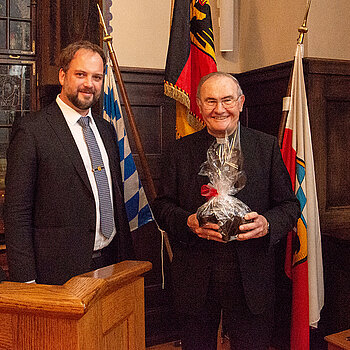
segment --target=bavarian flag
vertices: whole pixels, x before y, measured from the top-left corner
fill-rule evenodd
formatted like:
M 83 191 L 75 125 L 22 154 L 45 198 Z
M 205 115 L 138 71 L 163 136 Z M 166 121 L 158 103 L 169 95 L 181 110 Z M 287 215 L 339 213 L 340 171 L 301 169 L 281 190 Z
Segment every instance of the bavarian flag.
M 165 71 L 164 92 L 166 95 L 174 99 L 184 106 L 181 116 L 177 107 L 177 119 L 176 123 L 177 137 L 181 137 L 196 131 L 201 130 L 204 126 L 196 101 L 196 95 L 197 87 L 201 77 L 217 70 L 215 56 L 214 39 L 212 25 L 210 4 L 208 0 L 175 0 L 173 12 L 171 31 Z
M 300 203 L 302 212 L 301 217 L 298 221 L 295 231 L 289 234 L 288 239 L 286 257 L 286 273 L 292 280 L 292 304 L 291 327 L 291 350 L 309 350 L 309 326 L 316 327 L 320 318 L 320 312 L 323 306 L 324 299 L 323 280 L 323 271 L 320 228 L 313 155 L 309 117 L 302 62 L 302 56 L 303 44 L 298 44 L 296 51 L 292 76 L 291 94 L 286 104 L 288 112 L 284 133 L 281 152 L 292 181 L 295 193 Z
M 110 60 L 108 60 L 105 71 L 103 107 L 103 118 L 112 124 L 115 130 L 119 149 L 120 161 L 124 191 L 124 197 L 125 207 L 130 227 L 130 231 L 134 231 L 143 225 L 154 220 L 149 203 L 146 197 L 144 189 L 139 178 L 138 172 L 133 158 L 128 139 L 125 126 L 117 88 L 114 77 Z

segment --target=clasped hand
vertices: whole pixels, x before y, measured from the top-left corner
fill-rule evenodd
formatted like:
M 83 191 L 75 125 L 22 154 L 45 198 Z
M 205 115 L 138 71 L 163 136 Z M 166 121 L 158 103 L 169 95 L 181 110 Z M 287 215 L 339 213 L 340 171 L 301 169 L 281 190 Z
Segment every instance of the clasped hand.
M 247 220 L 254 220 L 251 223 L 243 224 L 239 226 L 241 233 L 238 234 L 237 240 L 242 241 L 254 238 L 260 238 L 264 236 L 268 233 L 268 221 L 264 216 L 260 215 L 256 212 L 250 212 L 243 217 Z M 207 223 L 200 227 L 196 214 L 193 214 L 188 217 L 187 222 L 188 227 L 199 237 L 205 239 L 209 240 L 213 240 L 224 243 L 222 236 L 219 231 L 219 225 L 212 223 Z

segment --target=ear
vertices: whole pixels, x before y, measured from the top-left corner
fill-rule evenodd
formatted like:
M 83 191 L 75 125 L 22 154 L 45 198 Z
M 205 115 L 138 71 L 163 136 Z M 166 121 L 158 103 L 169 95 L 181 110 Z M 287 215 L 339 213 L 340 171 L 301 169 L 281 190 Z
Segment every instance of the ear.
M 240 112 L 242 112 L 244 103 L 245 101 L 245 95 L 241 95 L 239 99 L 239 108 Z
M 64 72 L 62 68 L 59 70 L 59 82 L 61 86 L 63 86 L 66 73 Z
M 197 105 L 199 108 L 201 115 L 202 113 L 202 105 L 201 101 L 197 96 L 196 101 Z

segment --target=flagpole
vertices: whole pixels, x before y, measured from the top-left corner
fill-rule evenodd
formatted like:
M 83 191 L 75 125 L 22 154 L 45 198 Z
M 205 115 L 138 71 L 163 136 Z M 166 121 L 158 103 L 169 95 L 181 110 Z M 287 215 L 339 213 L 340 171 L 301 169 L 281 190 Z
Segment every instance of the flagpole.
M 122 77 L 112 43 L 112 37 L 108 33 L 99 5 L 97 4 L 99 11 L 102 27 L 103 25 L 105 35 L 103 39 L 107 44 L 110 54 L 111 59 L 113 64 L 113 70 L 115 74 L 123 101 L 134 138 L 142 166 L 147 182 L 149 186 L 150 193 L 153 200 L 156 196 L 156 191 L 145 154 L 134 116 Z
M 170 28 L 171 30 L 173 16 L 174 6 L 175 0 L 171 0 L 171 4 L 170 19 Z
M 289 77 L 289 80 L 286 95 L 283 100 L 283 104 L 281 121 L 279 126 L 278 139 L 279 145 L 281 149 L 282 145 L 284 133 L 287 117 L 289 110 L 289 105 L 291 94 L 291 87 L 293 67 L 292 65 L 291 73 Z M 298 28 L 299 36 L 297 42 L 297 44 L 303 44 L 304 39 L 306 32 L 307 34 L 308 28 L 306 27 L 307 23 L 307 20 L 311 3 L 311 0 L 307 0 L 306 11 L 302 25 Z
M 155 199 L 156 195 L 157 195 L 156 191 L 144 150 L 135 120 L 135 118 L 131 106 L 121 74 L 119 66 L 114 49 L 112 43 L 112 37 L 109 35 L 99 4 L 97 4 L 98 9 L 100 18 L 100 23 L 104 30 L 104 34 L 103 41 L 107 43 L 110 55 L 113 65 L 113 69 L 120 91 L 122 98 L 124 102 L 125 108 L 138 153 L 140 158 L 141 164 L 147 183 L 149 187 L 149 192 L 151 196 L 151 200 Z M 171 261 L 173 256 L 169 240 L 167 235 L 164 231 L 164 238 L 170 261 Z

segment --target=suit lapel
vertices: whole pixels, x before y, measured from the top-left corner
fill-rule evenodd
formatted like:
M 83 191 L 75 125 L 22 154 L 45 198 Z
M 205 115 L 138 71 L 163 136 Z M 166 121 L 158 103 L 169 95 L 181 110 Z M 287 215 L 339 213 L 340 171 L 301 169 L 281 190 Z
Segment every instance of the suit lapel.
M 247 178 L 247 182 L 244 188 L 239 191 L 236 196 L 245 203 L 250 202 L 255 195 L 249 190 L 250 184 L 257 180 L 255 178 L 256 169 L 257 165 L 255 160 L 257 159 L 256 153 L 258 150 L 257 143 L 256 139 L 250 136 L 251 135 L 245 128 L 241 126 L 241 136 L 240 140 L 241 144 L 241 148 L 243 155 L 243 170 L 245 171 Z
M 256 141 L 254 138 L 250 137 L 250 133 L 247 133 L 245 128 L 241 126 L 241 135 L 240 140 L 241 146 L 241 150 L 243 154 L 243 168 L 247 175 L 252 174 L 252 171 L 256 165 L 254 163 L 251 159 L 256 159 L 255 157 L 255 153 L 257 150 Z
M 68 126 L 64 117 L 60 109 L 56 103 L 52 103 L 48 108 L 47 113 L 47 121 L 51 126 L 62 145 L 65 154 L 71 161 L 74 167 L 84 183 L 90 190 L 92 192 L 91 186 L 80 154 L 73 137 Z
M 209 134 L 206 128 L 205 128 L 199 132 L 194 144 L 191 150 L 191 159 L 193 160 L 194 172 L 196 175 L 197 183 L 200 189 L 204 184 L 209 184 L 209 178 L 206 176 L 198 175 L 201 166 L 207 159 L 207 151 L 212 144 L 216 138 Z

